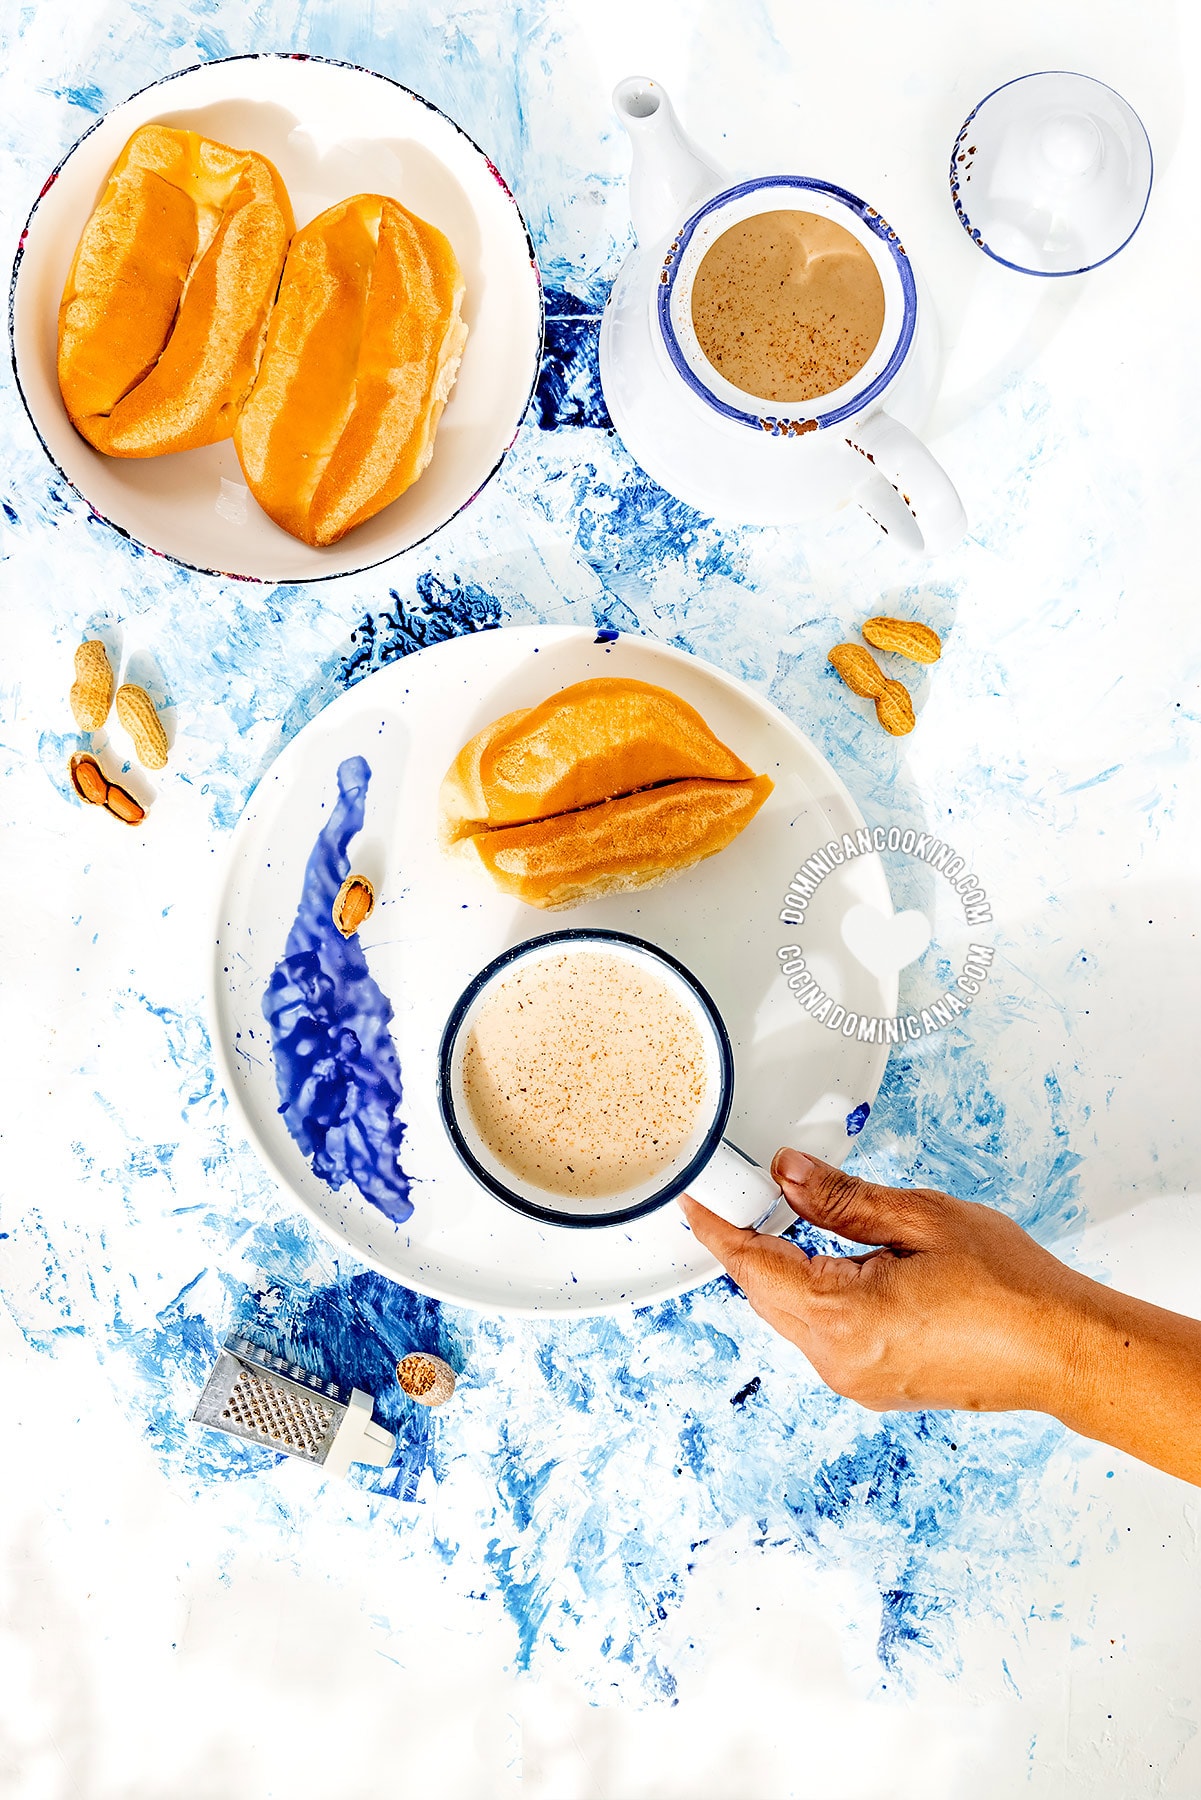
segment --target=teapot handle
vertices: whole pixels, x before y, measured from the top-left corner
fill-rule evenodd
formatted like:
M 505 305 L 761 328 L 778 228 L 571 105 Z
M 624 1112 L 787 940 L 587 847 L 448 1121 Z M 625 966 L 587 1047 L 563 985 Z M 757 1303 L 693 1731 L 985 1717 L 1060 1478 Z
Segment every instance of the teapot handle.
M 908 550 L 934 554 L 954 547 L 966 533 L 967 518 L 957 491 L 942 466 L 912 431 L 880 409 L 848 422 L 843 428 L 847 444 L 873 466 L 854 497 L 886 533 Z

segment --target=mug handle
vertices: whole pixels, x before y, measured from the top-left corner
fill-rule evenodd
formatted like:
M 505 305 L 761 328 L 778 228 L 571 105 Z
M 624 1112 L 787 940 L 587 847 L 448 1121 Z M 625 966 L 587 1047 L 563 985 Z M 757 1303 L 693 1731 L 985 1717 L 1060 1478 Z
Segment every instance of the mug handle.
M 781 1202 L 781 1190 L 767 1172 L 751 1158 L 728 1140 L 723 1137 L 709 1163 L 689 1185 L 688 1191 L 693 1198 L 728 1222 L 745 1229 L 758 1228 Z
M 967 519 L 960 497 L 944 469 L 914 433 L 879 408 L 844 426 L 845 441 L 873 467 L 854 497 L 882 529 L 909 550 L 932 554 L 954 547 L 966 533 Z

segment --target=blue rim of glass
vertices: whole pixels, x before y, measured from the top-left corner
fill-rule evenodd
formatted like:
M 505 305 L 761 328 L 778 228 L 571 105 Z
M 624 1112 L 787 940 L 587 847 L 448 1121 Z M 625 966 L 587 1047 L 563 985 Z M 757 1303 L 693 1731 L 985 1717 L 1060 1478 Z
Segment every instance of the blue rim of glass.
M 897 234 L 877 211 L 851 192 L 815 178 L 787 175 L 755 177 L 727 189 L 710 199 L 690 218 L 668 248 L 659 278 L 658 318 L 666 348 L 676 370 L 696 394 L 725 417 L 773 436 L 795 436 L 812 429 L 837 425 L 871 405 L 892 381 L 909 350 L 916 327 L 917 307 L 916 283 L 910 262 Z M 903 314 L 898 338 L 888 360 L 878 375 L 849 401 L 827 413 L 796 420 L 745 411 L 717 397 L 696 374 L 682 351 L 671 317 L 671 301 L 682 260 L 696 230 L 714 211 L 763 187 L 794 188 L 820 193 L 843 204 L 890 250 L 902 285 Z
M 666 951 L 634 935 L 607 929 L 571 928 L 540 935 L 505 950 L 479 971 L 455 1003 L 443 1032 L 438 1056 L 437 1099 L 444 1125 L 458 1156 L 482 1186 L 509 1208 L 541 1223 L 575 1229 L 618 1226 L 640 1218 L 677 1197 L 710 1161 L 722 1138 L 732 1105 L 734 1072 L 733 1055 L 727 1029 L 710 995 L 695 975 Z M 687 1167 L 656 1193 L 635 1204 L 609 1212 L 588 1215 L 572 1214 L 539 1204 L 510 1189 L 479 1162 L 467 1142 L 456 1115 L 452 1093 L 452 1066 L 457 1039 L 468 1011 L 484 986 L 507 966 L 551 944 L 582 942 L 614 943 L 633 948 L 670 968 L 693 993 L 712 1026 L 718 1050 L 721 1096 L 716 1115 L 706 1137 Z
M 1041 70 L 1028 73 L 1001 84 L 980 100 L 968 115 L 954 141 L 951 153 L 949 175 L 952 202 L 959 221 L 975 246 L 996 263 L 1019 273 L 1045 279 L 1056 279 L 1076 276 L 1104 266 L 1126 248 L 1141 225 L 1149 203 L 1154 181 L 1154 155 L 1149 134 L 1141 117 L 1124 97 L 1108 84 L 1078 71 L 1062 70 Z M 1019 83 L 1048 75 L 1065 75 L 1087 81 L 1113 94 L 1129 112 L 1139 126 L 1147 145 L 1149 168 L 1147 191 L 1138 218 L 1128 234 L 1116 248 L 1096 261 L 1068 270 L 1034 269 L 1002 257 L 987 245 L 979 228 L 973 226 L 960 197 L 960 183 L 957 171 L 957 154 L 981 108 L 1002 91 Z

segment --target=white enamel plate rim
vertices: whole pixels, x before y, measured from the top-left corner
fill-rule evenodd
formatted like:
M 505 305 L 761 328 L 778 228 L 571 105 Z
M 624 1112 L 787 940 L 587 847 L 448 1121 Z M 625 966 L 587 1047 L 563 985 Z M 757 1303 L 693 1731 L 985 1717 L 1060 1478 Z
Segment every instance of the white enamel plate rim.
M 662 945 L 692 968 L 716 999 L 732 1035 L 737 1073 L 730 1135 L 762 1162 L 785 1140 L 839 1161 L 848 1147 L 846 1115 L 877 1094 L 887 1051 L 822 1029 L 797 1006 L 780 974 L 776 948 L 798 935 L 777 918 L 792 870 L 832 835 L 861 828 L 863 819 L 843 784 L 806 736 L 754 689 L 700 659 L 650 639 L 626 636 L 603 645 L 592 627 L 532 626 L 473 632 L 394 661 L 337 698 L 290 742 L 258 784 L 231 839 L 220 884 L 209 999 L 213 1049 L 225 1091 L 266 1169 L 338 1247 L 411 1289 L 486 1312 L 525 1315 L 596 1313 L 655 1303 L 709 1280 L 719 1271 L 671 1205 L 629 1226 L 584 1230 L 539 1225 L 498 1204 L 458 1163 L 438 1115 L 434 1077 L 438 1039 L 452 1005 L 473 974 L 505 947 L 567 924 L 622 929 Z M 609 898 L 563 915 L 543 913 L 497 895 L 484 877 L 438 851 L 435 832 L 437 785 L 460 746 L 492 718 L 595 675 L 624 675 L 673 688 L 739 753 L 775 779 L 776 789 L 758 817 L 726 851 L 655 891 Z M 393 1026 L 404 1084 L 402 1165 L 413 1180 L 413 1218 L 396 1227 L 348 1186 L 336 1194 L 314 1176 L 281 1121 L 261 999 L 295 915 L 305 863 L 336 794 L 337 765 L 362 754 L 373 767 L 364 828 L 350 848 L 351 863 L 376 882 L 377 907 L 360 935 L 372 975 L 397 1008 Z M 886 878 L 875 856 L 858 858 L 821 883 L 802 936 L 810 964 L 836 999 L 870 1017 L 895 1011 L 896 978 L 873 976 L 841 942 L 840 920 L 855 903 L 892 912 Z M 782 1205 L 771 1225 L 781 1230 L 792 1217 Z

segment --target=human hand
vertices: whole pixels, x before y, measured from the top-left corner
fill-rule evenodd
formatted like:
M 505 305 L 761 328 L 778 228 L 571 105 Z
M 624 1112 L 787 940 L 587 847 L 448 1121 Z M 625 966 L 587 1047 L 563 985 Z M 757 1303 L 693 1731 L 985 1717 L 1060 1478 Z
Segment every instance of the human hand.
M 680 1201 L 693 1233 L 723 1263 L 759 1316 L 798 1346 L 831 1389 L 874 1410 L 963 1408 L 975 1411 L 1026 1408 L 1059 1413 L 1075 1377 L 1080 1331 L 1094 1285 L 1057 1260 L 1003 1213 L 930 1190 L 902 1190 L 868 1183 L 791 1149 L 782 1149 L 771 1169 L 792 1209 L 811 1224 L 862 1244 L 886 1246 L 859 1256 L 809 1255 L 795 1243 L 732 1226 L 686 1195 Z

